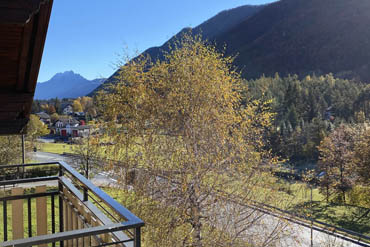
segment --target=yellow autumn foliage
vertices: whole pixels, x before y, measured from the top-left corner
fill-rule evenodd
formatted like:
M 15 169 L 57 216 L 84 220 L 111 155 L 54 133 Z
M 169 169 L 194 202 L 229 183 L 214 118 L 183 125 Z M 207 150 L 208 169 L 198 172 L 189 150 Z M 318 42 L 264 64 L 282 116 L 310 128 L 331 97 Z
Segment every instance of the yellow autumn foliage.
M 126 178 L 124 172 L 130 170 L 136 172 L 136 180 L 133 186 L 135 193 L 149 197 L 164 208 L 176 209 L 175 217 L 170 220 L 171 226 L 164 231 L 158 225 L 149 227 L 158 227 L 157 233 L 163 241 L 156 244 L 150 242 L 150 246 L 166 246 L 161 244 L 170 243 L 174 246 L 240 246 L 245 246 L 246 235 L 240 233 L 237 225 L 227 229 L 226 225 L 249 210 L 238 203 L 252 203 L 254 199 L 268 202 L 274 198 L 271 188 L 272 178 L 267 169 L 273 165 L 274 160 L 264 148 L 264 133 L 270 127 L 273 115 L 268 108 L 269 102 L 253 101 L 243 105 L 241 101 L 241 92 L 245 90 L 240 75 L 232 66 L 233 58 L 226 57 L 212 46 L 208 45 L 199 37 L 194 38 L 186 34 L 166 56 L 163 61 L 152 61 L 147 57 L 141 57 L 127 63 L 123 66 L 115 84 L 100 93 L 98 103 L 106 121 L 105 133 L 114 145 L 109 153 L 123 166 L 121 180 L 124 185 L 132 181 Z M 254 247 L 280 232 L 276 230 L 273 234 L 261 232 L 254 242 Z M 252 213 L 249 217 L 241 219 L 239 223 L 241 229 L 250 224 L 257 215 Z M 182 233 L 170 241 L 167 238 L 177 231 Z

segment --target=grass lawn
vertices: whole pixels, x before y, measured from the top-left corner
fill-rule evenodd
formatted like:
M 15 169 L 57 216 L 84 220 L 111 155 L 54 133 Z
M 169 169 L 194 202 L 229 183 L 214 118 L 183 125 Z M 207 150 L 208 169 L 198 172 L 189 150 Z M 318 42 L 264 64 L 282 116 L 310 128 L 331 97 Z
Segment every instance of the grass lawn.
M 313 201 L 311 209 L 310 193 L 310 189 L 306 184 L 297 182 L 295 183 L 289 183 L 282 180 L 278 183 L 280 187 L 279 192 L 279 196 L 286 198 L 287 202 L 285 209 L 288 211 L 298 213 L 302 215 L 310 216 L 312 215 L 314 219 L 339 227 L 358 232 L 365 235 L 370 236 L 370 213 L 368 208 L 361 207 L 354 205 L 343 205 L 331 202 L 327 203 L 324 196 L 320 194 L 318 188 L 313 188 Z M 281 208 L 281 204 L 276 206 Z
M 365 235 L 370 236 L 370 214 L 366 212 L 370 209 L 355 206 L 351 205 L 342 205 L 334 203 L 330 203 L 315 201 L 313 204 L 312 210 L 311 212 L 310 202 L 307 202 L 295 205 L 292 209 L 293 211 L 308 215 L 312 213 L 314 219 L 336 226 L 346 229 L 361 233 Z

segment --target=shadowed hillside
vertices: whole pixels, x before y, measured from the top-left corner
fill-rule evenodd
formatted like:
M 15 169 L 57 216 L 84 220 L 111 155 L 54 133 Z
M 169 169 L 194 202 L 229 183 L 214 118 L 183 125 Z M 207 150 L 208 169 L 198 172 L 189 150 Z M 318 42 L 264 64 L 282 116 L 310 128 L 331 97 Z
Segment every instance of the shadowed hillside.
M 185 28 L 160 47 L 151 47 L 142 54 L 149 55 L 154 60 L 163 58 L 163 54 L 168 51 L 171 44 L 185 33 L 202 34 L 204 38 L 216 43 L 222 49 L 226 43 L 226 55 L 237 55 L 235 65 L 241 70 L 245 78 L 257 78 L 263 75 L 272 76 L 277 72 L 282 75 L 295 74 L 302 76 L 309 74 L 314 74 L 318 75 L 332 73 L 337 77 L 359 80 L 370 83 L 370 0 L 282 0 L 268 5 L 258 6 L 245 6 L 222 12 L 193 29 Z M 113 83 L 117 72 L 107 79 L 106 83 Z
M 242 68 L 245 76 L 251 78 L 259 77 L 261 74 L 272 75 L 276 72 L 286 75 L 295 73 L 301 75 L 309 73 L 325 74 L 331 72 L 336 76 L 348 78 L 355 78 L 370 82 L 370 0 L 283 0 L 278 2 L 270 4 L 255 15 L 216 38 L 218 44 L 227 44 L 227 54 L 239 54 L 235 64 Z

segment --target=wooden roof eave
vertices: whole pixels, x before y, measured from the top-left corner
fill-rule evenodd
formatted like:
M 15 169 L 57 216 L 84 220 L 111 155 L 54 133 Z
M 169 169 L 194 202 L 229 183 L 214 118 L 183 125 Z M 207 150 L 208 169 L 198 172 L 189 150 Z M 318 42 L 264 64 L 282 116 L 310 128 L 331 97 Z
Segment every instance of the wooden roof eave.
M 1 81 L 0 84 L 0 135 L 13 134 L 22 134 L 26 131 L 25 127 L 29 119 L 33 97 L 36 86 L 45 41 L 53 2 L 52 0 L 0 0 L 0 28 L 4 28 L 10 32 L 19 32 L 20 29 L 21 41 L 18 46 L 17 71 L 16 78 L 13 83 L 14 87 L 1 88 Z
M 0 23 L 7 24 L 12 24 L 24 26 L 33 18 L 33 16 L 40 12 L 42 5 L 48 4 L 49 0 L 30 0 L 26 1 L 20 0 L 0 0 Z

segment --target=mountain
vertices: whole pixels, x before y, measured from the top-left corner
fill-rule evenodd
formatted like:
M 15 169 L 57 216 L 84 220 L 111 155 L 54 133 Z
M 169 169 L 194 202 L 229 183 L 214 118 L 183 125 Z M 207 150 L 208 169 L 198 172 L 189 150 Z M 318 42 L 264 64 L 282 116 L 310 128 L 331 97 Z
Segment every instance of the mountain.
M 336 76 L 347 78 L 354 78 L 370 82 L 370 0 L 282 0 L 281 1 L 270 4 L 248 19 L 238 24 L 224 33 L 216 37 L 218 44 L 227 44 L 227 54 L 239 54 L 235 62 L 238 67 L 243 69 L 243 75 L 250 78 L 258 77 L 263 74 L 272 76 L 276 71 L 283 75 L 292 74 L 304 75 L 311 73 L 321 74 L 332 73 Z
M 150 48 L 143 53 L 150 55 L 152 59 L 163 59 L 163 54 L 168 51 L 171 44 L 185 33 L 190 32 L 194 34 L 202 33 L 204 38 L 216 43 L 222 51 L 226 44 L 226 55 L 237 55 L 234 63 L 242 72 L 243 77 L 248 79 L 257 78 L 263 75 L 272 76 L 277 72 L 281 75 L 296 74 L 300 76 L 311 74 L 318 75 L 332 73 L 337 77 L 360 80 L 364 82 L 370 82 L 370 0 L 281 0 L 267 5 L 257 6 L 244 6 L 222 12 L 193 29 L 185 28 L 161 46 Z M 113 83 L 119 71 L 116 71 L 105 83 Z
M 72 71 L 67 71 L 62 73 L 58 73 L 49 80 L 41 83 L 37 83 L 35 94 L 35 99 L 48 99 L 57 97 L 60 98 L 76 98 L 82 96 L 84 96 L 90 92 L 103 83 L 105 79 L 96 79 L 91 81 L 86 79 L 80 75 L 75 73 Z
M 190 32 L 194 35 L 201 34 L 203 39 L 208 40 L 214 40 L 215 37 L 219 36 L 233 27 L 252 16 L 262 9 L 265 6 L 263 5 L 256 6 L 250 5 L 243 6 L 223 11 L 206 21 L 194 28 L 185 28 L 183 29 L 169 40 L 159 47 L 154 47 L 150 48 L 143 52 L 144 55 L 148 54 L 153 60 L 159 59 L 163 59 L 164 52 L 168 52 L 171 45 L 185 34 Z
M 166 42 L 160 47 L 152 47 L 143 52 L 142 55 L 148 55 L 154 60 L 159 59 L 163 59 L 165 52 L 169 52 L 169 47 L 177 40 L 185 34 L 190 32 L 195 35 L 200 33 L 204 39 L 210 40 L 214 40 L 214 38 L 229 30 L 233 27 L 252 16 L 261 10 L 265 5 L 260 5 L 256 6 L 252 5 L 243 6 L 223 11 L 206 21 L 194 28 L 184 28 L 178 33 Z M 106 80 L 104 84 L 108 84 L 114 82 L 117 75 L 119 71 L 117 71 Z M 91 94 L 101 89 L 103 87 L 101 86 L 94 90 Z

